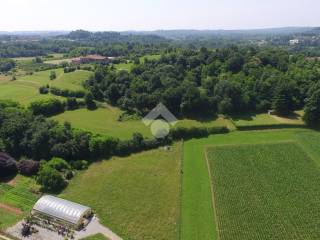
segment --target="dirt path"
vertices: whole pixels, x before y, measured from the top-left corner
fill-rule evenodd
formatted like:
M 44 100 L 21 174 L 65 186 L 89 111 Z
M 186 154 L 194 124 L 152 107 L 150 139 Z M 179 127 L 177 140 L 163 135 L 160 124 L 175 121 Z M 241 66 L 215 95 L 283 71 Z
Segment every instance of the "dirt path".
M 1 208 L 9 212 L 13 213 L 17 215 L 22 215 L 22 211 L 18 208 L 8 205 L 0 203 L 0 208 Z

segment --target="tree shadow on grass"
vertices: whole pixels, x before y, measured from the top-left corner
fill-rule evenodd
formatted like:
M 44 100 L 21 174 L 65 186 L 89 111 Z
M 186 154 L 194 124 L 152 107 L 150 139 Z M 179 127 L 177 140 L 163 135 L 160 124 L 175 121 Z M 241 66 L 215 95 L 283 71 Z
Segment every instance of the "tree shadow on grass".
M 10 174 L 6 176 L 1 176 L 0 174 L 0 184 L 3 183 L 7 184 L 14 180 L 17 175 L 15 172 L 14 174 Z
M 231 115 L 231 118 L 235 121 L 242 121 L 240 120 L 249 121 L 253 121 L 254 119 L 255 117 L 256 119 L 257 113 L 245 113 L 243 114 L 237 114 Z
M 275 115 L 277 116 L 285 118 L 292 120 L 297 120 L 301 119 L 301 117 L 298 113 L 294 112 L 291 113 L 283 115 Z
M 187 119 L 189 120 L 193 120 L 203 123 L 208 123 L 214 121 L 218 119 L 218 115 L 214 114 L 208 114 L 207 116 L 194 114 L 195 115 L 187 115 L 189 116 L 179 118 L 179 120 L 183 120 Z

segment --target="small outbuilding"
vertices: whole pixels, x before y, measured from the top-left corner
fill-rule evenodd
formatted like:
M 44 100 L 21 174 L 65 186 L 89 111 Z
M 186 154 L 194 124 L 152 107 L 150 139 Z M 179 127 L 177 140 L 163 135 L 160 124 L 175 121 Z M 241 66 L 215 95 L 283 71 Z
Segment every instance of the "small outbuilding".
M 32 210 L 32 216 L 45 220 L 52 221 L 60 224 L 67 225 L 75 229 L 80 229 L 88 223 L 88 218 L 92 217 L 92 212 L 91 208 L 66 200 L 52 196 L 47 195 L 42 197 L 37 201 Z

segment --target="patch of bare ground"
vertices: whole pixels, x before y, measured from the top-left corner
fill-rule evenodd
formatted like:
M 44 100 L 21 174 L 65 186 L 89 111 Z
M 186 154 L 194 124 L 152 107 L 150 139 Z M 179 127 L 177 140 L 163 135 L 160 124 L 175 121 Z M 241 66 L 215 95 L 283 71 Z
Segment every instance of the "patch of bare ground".
M 1 208 L 11 213 L 13 213 L 17 215 L 22 215 L 22 210 L 18 208 L 11 206 L 7 204 L 4 204 L 0 203 L 0 208 Z

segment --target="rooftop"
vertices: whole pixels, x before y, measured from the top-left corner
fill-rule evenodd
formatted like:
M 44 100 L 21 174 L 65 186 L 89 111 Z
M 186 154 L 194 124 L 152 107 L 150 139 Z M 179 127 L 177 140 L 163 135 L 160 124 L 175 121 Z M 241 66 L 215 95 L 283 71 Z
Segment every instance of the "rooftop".
M 69 222 L 73 224 L 78 224 L 79 222 L 86 213 L 91 210 L 90 208 L 73 202 L 52 196 L 47 195 L 42 197 L 41 197 L 34 206 L 32 210 L 63 220 Z

